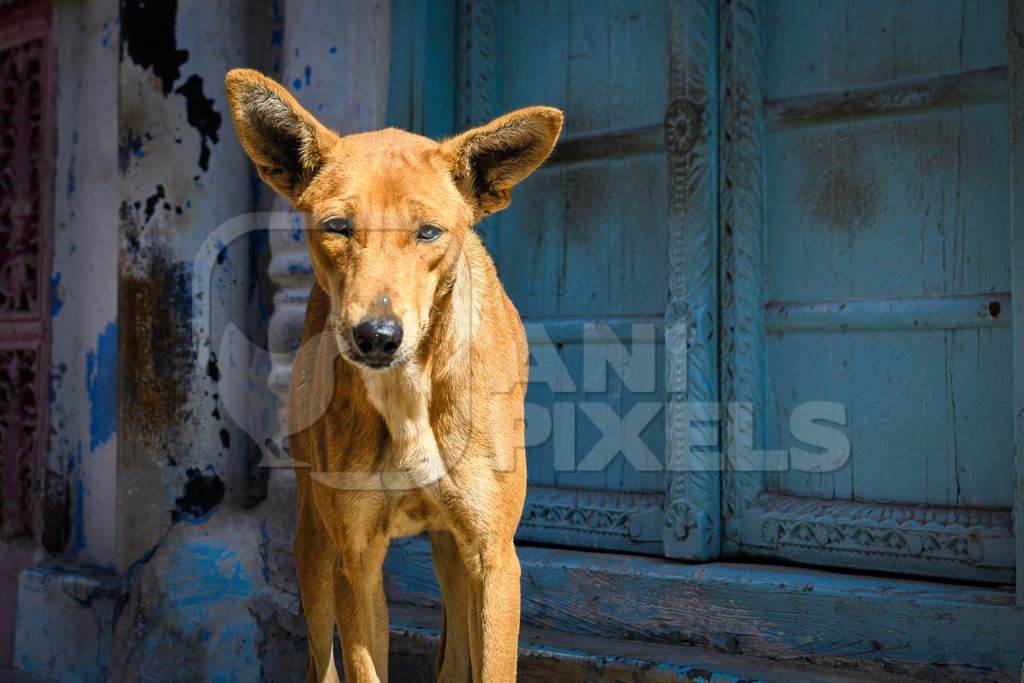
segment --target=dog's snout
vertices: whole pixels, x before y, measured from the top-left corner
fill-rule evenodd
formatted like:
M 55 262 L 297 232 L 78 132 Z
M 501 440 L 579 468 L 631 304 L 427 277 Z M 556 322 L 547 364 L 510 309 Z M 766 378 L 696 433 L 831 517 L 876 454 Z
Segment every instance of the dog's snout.
M 353 336 L 356 347 L 363 355 L 373 359 L 385 359 L 393 356 L 401 344 L 403 333 L 400 321 L 393 317 L 378 317 L 374 318 L 366 318 L 359 322 L 353 330 Z

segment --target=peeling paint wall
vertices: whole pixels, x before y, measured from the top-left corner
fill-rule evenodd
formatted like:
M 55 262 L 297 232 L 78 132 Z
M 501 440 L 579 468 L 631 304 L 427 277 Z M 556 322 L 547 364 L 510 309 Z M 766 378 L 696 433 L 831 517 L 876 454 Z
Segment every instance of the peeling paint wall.
M 248 34 L 261 17 L 249 13 L 249 3 L 238 0 L 213 4 L 194 0 L 154 3 L 131 0 L 122 4 L 117 118 L 121 153 L 118 223 L 118 256 L 120 400 L 117 543 L 116 568 L 129 578 L 127 603 L 116 625 L 116 676 L 151 678 L 169 667 L 203 678 L 257 678 L 256 625 L 247 605 L 261 575 L 258 530 L 255 517 L 240 504 L 247 500 L 247 461 L 253 456 L 246 435 L 220 410 L 222 386 L 247 380 L 248 358 L 244 347 L 218 356 L 221 333 L 229 321 L 246 330 L 250 273 L 249 238 L 216 245 L 216 259 L 204 259 L 204 245 L 223 223 L 252 211 L 250 165 L 234 138 L 221 81 L 227 69 L 248 62 Z

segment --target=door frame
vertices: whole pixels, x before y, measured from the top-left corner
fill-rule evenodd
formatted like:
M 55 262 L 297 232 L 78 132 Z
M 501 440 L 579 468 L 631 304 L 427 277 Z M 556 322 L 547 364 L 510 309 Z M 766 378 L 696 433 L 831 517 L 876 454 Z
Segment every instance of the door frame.
M 1024 33 L 1024 0 L 1009 0 L 1009 41 L 1009 84 L 1010 206 L 1011 248 L 1011 300 L 1013 352 L 1013 394 L 1014 445 L 1013 458 L 1014 482 L 1014 506 L 1013 513 L 1016 569 L 1015 592 L 1017 606 L 1024 608 L 1024 48 L 1020 38 Z

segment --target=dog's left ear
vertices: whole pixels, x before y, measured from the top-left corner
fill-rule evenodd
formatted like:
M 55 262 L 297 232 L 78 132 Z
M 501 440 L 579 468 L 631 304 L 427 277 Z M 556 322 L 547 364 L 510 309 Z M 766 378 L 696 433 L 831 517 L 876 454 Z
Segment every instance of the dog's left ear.
M 452 175 L 456 185 L 474 209 L 477 219 L 509 206 L 511 188 L 530 174 L 547 158 L 554 146 L 562 127 L 563 113 L 556 108 L 536 106 L 517 110 L 498 118 L 482 127 L 472 129 L 444 143 L 452 163 Z

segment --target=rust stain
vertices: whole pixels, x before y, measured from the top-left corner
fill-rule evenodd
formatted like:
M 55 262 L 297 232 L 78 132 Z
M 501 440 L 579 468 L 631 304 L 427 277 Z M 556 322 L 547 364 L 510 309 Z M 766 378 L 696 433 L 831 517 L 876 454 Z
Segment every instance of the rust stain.
M 188 417 L 185 412 L 193 375 L 195 359 L 192 349 L 191 314 L 191 287 L 186 264 L 172 260 L 160 251 L 153 251 L 143 263 L 134 265 L 131 274 L 122 272 L 119 282 L 119 308 L 123 317 L 120 342 L 120 377 L 130 380 L 120 383 L 125 399 L 123 405 L 122 423 L 132 436 L 147 442 L 149 436 L 162 430 L 182 425 Z

